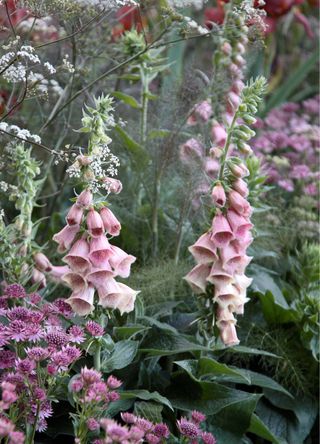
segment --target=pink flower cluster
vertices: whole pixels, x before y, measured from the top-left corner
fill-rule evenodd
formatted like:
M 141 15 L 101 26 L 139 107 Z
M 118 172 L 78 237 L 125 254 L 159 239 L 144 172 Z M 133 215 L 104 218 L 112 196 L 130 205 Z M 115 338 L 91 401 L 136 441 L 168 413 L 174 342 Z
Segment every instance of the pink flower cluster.
M 52 303 L 41 303 L 42 297 L 36 293 L 27 294 L 22 286 L 16 284 L 5 286 L 3 294 L 0 298 L 0 310 L 1 314 L 0 327 L 0 366 L 3 395 L 0 407 L 4 409 L 13 404 L 17 410 L 21 413 L 22 423 L 16 424 L 22 427 L 26 423 L 31 425 L 35 424 L 38 408 L 39 412 L 36 427 L 38 431 L 46 430 L 46 419 L 52 415 L 51 401 L 48 396 L 49 382 L 50 380 L 50 391 L 54 395 L 55 379 L 67 373 L 72 365 L 81 357 L 82 351 L 74 345 L 79 343 L 79 331 L 74 331 L 78 326 L 73 326 L 67 332 L 65 324 L 72 316 L 72 309 L 63 299 L 58 299 Z M 11 386 L 15 387 L 11 390 Z
M 120 395 L 114 390 L 121 386 L 122 382 L 111 375 L 105 383 L 100 372 L 94 369 L 89 369 L 85 366 L 81 371 L 80 375 L 73 379 L 70 385 L 70 389 L 73 394 L 76 401 L 81 404 L 90 404 L 90 411 L 92 412 L 94 408 L 98 408 L 105 409 L 110 402 L 118 400 Z M 93 426 L 93 421 L 88 417 L 89 425 Z
M 234 314 L 244 314 L 244 305 L 247 301 L 246 290 L 253 280 L 244 275 L 246 268 L 252 258 L 246 255 L 246 250 L 252 241 L 250 216 L 252 211 L 251 207 L 247 200 L 248 188 L 243 178 L 249 173 L 244 164 L 232 166 L 233 181 L 230 189 L 226 193 L 221 183 L 217 182 L 212 191 L 212 199 L 217 209 L 216 213 L 213 219 L 211 229 L 200 237 L 189 249 L 198 264 L 184 277 L 196 294 L 210 294 L 213 290 L 213 301 L 217 304 L 216 317 L 216 323 L 219 328 L 222 341 L 227 345 L 239 344 L 235 327 L 236 321 Z
M 319 113 L 320 105 L 320 96 L 316 96 L 299 104 L 295 103 L 287 103 L 270 111 L 264 120 L 259 120 L 256 125 L 258 129 L 258 135 L 252 142 L 255 154 L 262 159 L 268 178 L 269 183 L 275 184 L 290 193 L 295 192 L 315 197 L 318 193 L 319 170 L 318 165 L 318 153 L 320 146 Z
M 61 275 L 57 276 L 57 267 L 51 269 L 54 278 L 58 277 L 72 289 L 72 294 L 66 301 L 76 313 L 82 316 L 88 315 L 94 308 L 94 296 L 96 291 L 99 298 L 99 305 L 106 308 L 119 309 L 121 314 L 132 311 L 138 292 L 133 290 L 123 283 L 116 282 L 114 278 L 118 276 L 125 278 L 129 277 L 131 264 L 137 259 L 133 256 L 128 254 L 118 247 L 110 244 L 107 235 L 116 236 L 120 235 L 121 225 L 117 219 L 108 207 L 103 207 L 97 212 L 93 206 L 93 197 L 90 190 L 84 190 L 77 198 L 75 203 L 70 209 L 67 215 L 67 225 L 52 238 L 59 244 L 58 251 L 67 253 L 62 260 L 68 265 L 60 269 Z
M 9 444 L 24 444 L 25 440 L 25 437 L 23 433 L 15 429 L 15 425 L 6 415 L 5 411 L 9 409 L 17 400 L 18 396 L 16 392 L 16 387 L 15 385 L 5 381 L 1 383 L 2 398 L 0 401 L 0 441 L 4 437 Z
M 211 433 L 203 431 L 200 427 L 201 423 L 206 420 L 206 416 L 202 413 L 198 411 L 192 411 L 191 416 L 191 420 L 184 417 L 177 421 L 177 425 L 180 433 L 187 441 L 187 442 L 194 443 L 213 444 L 216 444 L 217 442 L 215 438 Z

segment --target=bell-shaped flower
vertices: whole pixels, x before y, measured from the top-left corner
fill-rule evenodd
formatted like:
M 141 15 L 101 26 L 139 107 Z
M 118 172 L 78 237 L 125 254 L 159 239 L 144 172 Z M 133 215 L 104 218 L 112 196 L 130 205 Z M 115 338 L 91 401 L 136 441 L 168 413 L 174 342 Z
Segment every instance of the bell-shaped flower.
M 207 277 L 207 281 L 219 287 L 232 283 L 234 279 L 232 274 L 225 270 L 223 268 L 220 260 L 213 264 L 212 268 L 211 268 L 209 276 Z
M 192 138 L 188 140 L 185 143 L 180 146 L 180 159 L 182 163 L 188 166 L 192 165 L 196 161 L 201 161 L 204 155 L 204 149 L 203 145 L 196 139 Z
M 248 231 L 243 238 L 239 239 L 233 239 L 235 240 L 231 241 L 231 245 L 234 246 L 237 252 L 242 255 L 245 255 L 247 249 L 252 242 L 253 240 L 252 234 Z
M 120 223 L 116 217 L 110 209 L 106 207 L 105 207 L 100 210 L 100 215 L 103 222 L 104 228 L 109 235 L 114 236 L 118 236 L 120 233 L 121 228 L 121 224 Z
M 87 190 L 82 191 L 78 197 L 77 198 L 76 203 L 79 207 L 83 208 L 87 208 L 91 205 L 93 200 L 93 196 L 91 191 L 87 189 Z
M 228 221 L 223 214 L 217 214 L 214 218 L 212 222 L 212 234 L 211 239 L 215 244 L 218 247 L 223 247 L 229 244 L 229 242 L 234 238 L 233 233 Z
M 82 220 L 83 214 L 83 208 L 78 205 L 79 204 L 76 204 L 72 205 L 66 217 L 66 222 L 67 220 L 68 225 L 80 225 Z
M 122 184 L 120 180 L 108 177 L 107 177 L 103 179 L 103 183 L 105 184 L 105 188 L 111 193 L 118 194 L 122 191 Z
M 103 289 L 98 289 L 99 297 L 99 304 L 106 308 L 117 309 L 120 311 L 121 315 L 128 313 L 134 310 L 134 306 L 136 297 L 139 292 L 132 289 L 126 285 L 121 283 L 114 282 L 110 285 L 106 285 Z
M 238 339 L 236 330 L 235 323 L 231 321 L 221 321 L 219 329 L 220 331 L 220 335 L 221 339 L 226 346 L 231 346 L 238 345 L 240 341 Z
M 69 298 L 64 301 L 69 304 L 75 313 L 81 316 L 85 316 L 89 314 L 93 311 L 94 307 L 94 295 L 95 289 L 91 286 L 89 286 L 85 289 L 77 293 L 73 292 Z
M 104 234 L 104 227 L 102 219 L 99 213 L 92 209 L 88 211 L 87 218 L 87 225 L 88 231 L 92 237 L 98 237 Z
M 238 306 L 238 302 L 240 295 L 240 293 L 238 289 L 232 284 L 228 284 L 223 286 L 215 287 L 214 296 L 214 301 L 222 308 L 227 308 L 227 307 L 232 311 L 237 304 Z
M 245 217 L 233 209 L 229 209 L 227 213 L 227 218 L 235 237 L 238 239 L 241 239 L 245 237 L 247 233 L 253 226 L 251 222 Z
M 111 254 L 109 260 L 109 262 L 111 266 L 114 270 L 114 274 L 124 278 L 127 278 L 130 274 L 130 272 L 131 264 L 135 262 L 136 261 L 136 257 L 129 255 L 124 251 L 118 247 L 112 245 L 111 248 Z
M 70 248 L 76 236 L 80 229 L 80 225 L 71 225 L 73 226 L 66 225 L 61 231 L 57 233 L 53 236 L 53 240 L 59 244 L 58 251 L 60 253 L 64 252 Z
M 39 270 L 43 272 L 45 271 L 48 272 L 52 269 L 52 265 L 47 256 L 40 252 L 37 252 L 33 257 L 35 264 L 38 269 Z
M 69 267 L 66 265 L 64 266 L 52 266 L 52 267 L 49 273 L 49 278 L 53 281 L 59 283 L 64 283 L 62 279 L 65 274 L 71 271 Z
M 101 269 L 106 269 L 107 271 L 110 267 L 109 260 L 112 254 L 111 246 L 108 241 L 105 235 L 102 235 L 98 237 L 93 237 L 90 242 L 90 251 L 89 258 L 94 267 Z
M 243 274 L 244 273 L 246 268 L 249 264 L 253 258 L 253 257 L 245 255 L 244 254 L 241 258 L 241 259 L 237 264 L 235 268 L 233 268 L 234 271 L 239 274 Z
M 192 289 L 194 293 L 198 294 L 202 294 L 206 292 L 207 281 L 206 280 L 209 275 L 211 266 L 207 264 L 199 264 L 192 269 L 183 279 L 186 280 Z
M 114 276 L 114 274 L 109 266 L 109 270 L 105 269 L 102 270 L 93 268 L 86 276 L 86 280 L 93 285 L 97 289 L 102 287 L 106 285 L 108 280 Z
M 221 183 L 218 183 L 213 187 L 211 195 L 213 202 L 217 207 L 221 208 L 225 206 L 226 200 L 226 195 L 223 187 Z
M 226 246 L 220 250 L 220 255 L 223 266 L 223 268 L 227 270 L 228 271 L 234 271 L 241 262 L 242 257 L 243 255 L 237 251 L 235 247 L 231 242 L 230 244 Z
M 241 215 L 246 216 L 250 216 L 252 212 L 251 206 L 250 205 L 248 201 L 240 194 L 236 191 L 235 190 L 231 190 L 228 195 L 229 205 L 230 203 L 231 208 Z
M 216 261 L 218 258 L 215 245 L 211 239 L 211 233 L 207 232 L 200 237 L 193 245 L 188 248 L 190 252 L 199 264 L 209 264 Z
M 77 273 L 73 272 L 70 272 L 65 274 L 62 278 L 63 281 L 71 288 L 73 292 L 77 293 L 83 291 L 87 288 L 87 283 L 85 279 L 82 274 Z
M 79 239 L 73 246 L 70 251 L 62 260 L 68 264 L 72 271 L 79 273 L 84 273 L 89 270 L 91 266 L 89 258 L 89 246 L 88 242 L 84 239 Z

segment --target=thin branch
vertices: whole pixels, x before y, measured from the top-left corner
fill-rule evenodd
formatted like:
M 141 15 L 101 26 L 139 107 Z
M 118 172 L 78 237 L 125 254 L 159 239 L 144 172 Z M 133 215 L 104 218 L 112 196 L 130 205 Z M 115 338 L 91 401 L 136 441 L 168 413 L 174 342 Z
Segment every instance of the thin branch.
M 7 0 L 5 0 L 5 7 L 7 16 L 9 21 L 10 27 L 15 37 L 16 37 L 16 32 L 12 22 L 8 7 L 7 2 Z
M 1 117 L 0 122 L 1 122 L 8 116 L 17 108 L 22 104 L 26 97 L 27 92 L 28 88 L 28 80 L 26 77 L 25 82 L 25 87 L 23 93 L 22 98 L 15 103 L 4 116 Z
M 58 156 L 62 154 L 40 143 L 35 142 L 28 139 L 23 138 L 17 135 L 11 133 L 0 128 L 0 132 L 17 139 L 23 142 L 28 143 L 29 143 L 34 146 L 39 147 L 53 154 Z

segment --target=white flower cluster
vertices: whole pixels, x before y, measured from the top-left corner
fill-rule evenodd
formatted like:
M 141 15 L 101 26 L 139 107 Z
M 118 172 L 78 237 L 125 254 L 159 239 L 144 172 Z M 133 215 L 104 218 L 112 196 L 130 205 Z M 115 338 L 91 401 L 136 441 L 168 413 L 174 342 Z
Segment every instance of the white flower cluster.
M 191 7 L 189 6 L 196 8 L 197 10 L 201 10 L 204 6 L 205 3 L 207 3 L 207 0 L 169 0 L 168 3 L 173 7 L 180 8 Z
M 195 32 L 199 34 L 204 35 L 209 34 L 209 32 L 207 28 L 201 25 L 200 25 L 194 20 L 189 17 L 185 16 L 184 18 L 186 22 L 186 24 L 190 31 Z
M 38 73 L 31 73 L 29 77 L 30 84 L 29 89 L 29 94 L 34 91 L 37 94 L 48 96 L 46 95 L 50 94 L 54 96 L 59 96 L 63 93 L 63 89 L 56 80 L 52 79 L 46 79 L 42 74 Z
M 128 5 L 137 5 L 137 2 L 133 0 L 76 0 L 76 2 L 82 6 L 87 7 L 101 7 L 107 9 L 115 9 Z
M 63 59 L 63 61 L 62 68 L 69 72 L 70 73 L 74 73 L 75 69 L 73 65 L 69 60 L 69 56 L 70 55 L 66 54 Z
M 0 132 L 3 131 L 10 133 L 26 141 L 32 141 L 36 143 L 41 143 L 41 139 L 38 135 L 34 135 L 29 132 L 28 130 L 24 129 L 22 129 L 16 125 L 10 125 L 5 122 L 1 122 L 0 125 Z

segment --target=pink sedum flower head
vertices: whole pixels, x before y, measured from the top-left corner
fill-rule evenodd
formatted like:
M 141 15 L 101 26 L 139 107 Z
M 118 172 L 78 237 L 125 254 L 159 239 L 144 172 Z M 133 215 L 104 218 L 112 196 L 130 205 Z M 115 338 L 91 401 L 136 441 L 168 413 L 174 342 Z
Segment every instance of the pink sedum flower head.
M 76 236 L 80 229 L 80 225 L 73 225 L 71 226 L 67 225 L 58 233 L 57 233 L 53 236 L 53 240 L 59 244 L 58 250 L 59 254 L 64 252 L 70 248 Z
M 228 221 L 223 214 L 217 214 L 214 218 L 212 224 L 212 234 L 211 238 L 214 243 L 219 247 L 223 247 L 228 245 L 229 243 L 233 238 L 233 233 Z
M 211 266 L 207 264 L 199 264 L 192 269 L 183 279 L 186 280 L 192 289 L 194 293 L 198 294 L 202 294 L 206 292 L 206 288 L 207 282 L 206 280 L 209 275 Z
M 89 246 L 88 242 L 84 239 L 79 239 L 73 246 L 70 251 L 63 259 L 69 266 L 74 272 L 83 273 L 89 270 L 91 266 L 89 259 Z
M 92 209 L 88 212 L 86 223 L 87 221 L 87 226 L 89 234 L 93 237 L 99 237 L 104 234 L 104 227 L 102 219 L 100 215 L 97 211 L 96 211 Z
M 223 186 L 222 187 L 221 183 L 217 183 L 212 190 L 211 196 L 214 204 L 218 207 L 221 208 L 225 206 L 226 202 L 226 195 Z
M 105 207 L 100 210 L 100 215 L 103 222 L 104 228 L 109 235 L 113 236 L 117 236 L 120 234 L 121 226 L 120 222 L 118 220 L 110 209 L 106 207 Z
M 83 214 L 83 208 L 77 204 L 74 204 L 70 209 L 66 217 L 66 221 L 68 225 L 80 225 L 82 220 Z
M 111 246 L 111 254 L 109 260 L 111 266 L 114 270 L 115 275 L 117 275 L 123 278 L 127 278 L 130 274 L 131 264 L 135 262 L 136 261 L 136 257 L 129 255 L 121 249 L 120 248 L 115 246 Z
M 196 243 L 188 248 L 190 252 L 196 260 L 198 264 L 209 264 L 216 261 L 218 259 L 216 247 L 214 243 L 211 239 L 211 233 L 207 232 L 200 237 L 196 242 Z
M 94 307 L 94 292 L 95 292 L 94 288 L 90 285 L 86 289 L 82 291 L 77 293 L 73 293 L 66 301 L 72 308 L 74 312 L 81 316 L 85 316 L 89 314 L 93 311 Z

